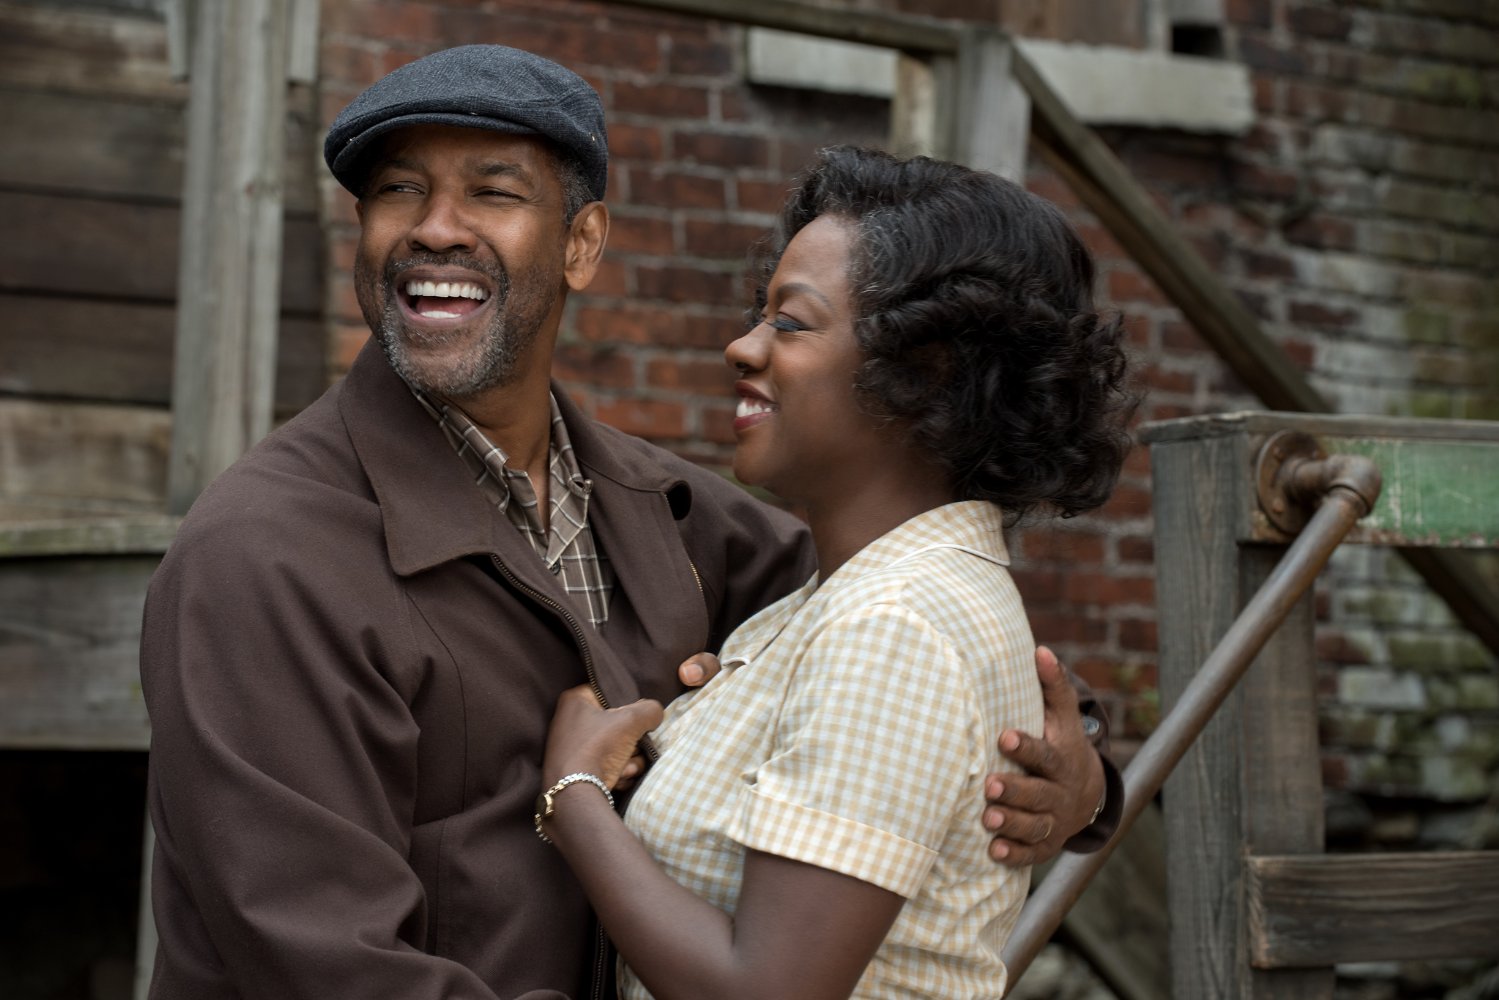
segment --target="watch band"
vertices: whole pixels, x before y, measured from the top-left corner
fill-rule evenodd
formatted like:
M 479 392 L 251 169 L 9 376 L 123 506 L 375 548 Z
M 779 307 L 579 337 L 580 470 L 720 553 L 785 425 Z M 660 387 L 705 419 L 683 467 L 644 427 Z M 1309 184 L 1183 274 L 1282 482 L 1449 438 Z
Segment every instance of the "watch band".
M 554 815 L 554 797 L 562 790 L 570 785 L 578 783 L 588 783 L 594 785 L 603 793 L 612 809 L 615 805 L 615 800 L 607 784 L 599 776 L 586 772 L 574 772 L 563 777 L 539 795 L 536 801 L 534 821 L 536 832 L 543 842 L 550 844 L 551 840 L 543 830 L 543 822 Z

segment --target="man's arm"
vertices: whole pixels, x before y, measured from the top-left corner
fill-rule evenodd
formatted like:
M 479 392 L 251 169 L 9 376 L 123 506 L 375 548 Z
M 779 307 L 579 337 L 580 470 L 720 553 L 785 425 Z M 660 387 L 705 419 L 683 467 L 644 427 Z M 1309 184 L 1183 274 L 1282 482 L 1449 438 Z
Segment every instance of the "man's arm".
M 988 803 L 983 813 L 984 826 L 996 835 L 989 850 L 996 861 L 1015 866 L 1046 862 L 1065 849 L 1086 853 L 1100 848 L 1115 831 L 1124 801 L 1119 771 L 1106 758 L 1109 722 L 1085 683 L 1063 668 L 1049 648 L 1037 647 L 1036 662 L 1045 702 L 1045 722 L 1041 737 L 1010 730 L 1000 736 L 1000 752 L 1026 769 L 1026 775 L 990 774 L 984 783 Z
M 383 995 L 493 998 L 473 972 L 410 945 L 428 918 L 422 885 L 409 864 L 419 731 L 407 705 L 408 696 L 379 665 L 414 659 L 393 583 L 359 570 L 340 538 L 286 532 L 254 515 L 189 520 L 150 587 L 143 628 L 142 679 L 153 728 L 149 806 L 158 837 L 153 890 L 160 945 L 152 997 L 313 998 Z M 368 604 L 330 598 L 346 575 L 325 567 L 347 567 Z

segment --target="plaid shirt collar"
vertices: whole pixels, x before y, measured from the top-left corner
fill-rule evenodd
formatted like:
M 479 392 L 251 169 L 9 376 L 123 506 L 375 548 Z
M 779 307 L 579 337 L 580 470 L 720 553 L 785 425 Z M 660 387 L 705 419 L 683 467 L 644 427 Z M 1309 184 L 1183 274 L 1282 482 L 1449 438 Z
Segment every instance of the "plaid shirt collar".
M 588 521 L 588 506 L 593 483 L 583 476 L 554 395 L 549 394 L 550 416 L 548 522 L 544 529 L 539 513 L 537 496 L 528 473 L 506 466 L 507 457 L 459 407 L 412 387 L 414 396 L 440 426 L 446 438 L 466 464 L 481 491 L 525 537 L 596 627 L 606 622 L 614 578 L 606 559 L 598 552 Z

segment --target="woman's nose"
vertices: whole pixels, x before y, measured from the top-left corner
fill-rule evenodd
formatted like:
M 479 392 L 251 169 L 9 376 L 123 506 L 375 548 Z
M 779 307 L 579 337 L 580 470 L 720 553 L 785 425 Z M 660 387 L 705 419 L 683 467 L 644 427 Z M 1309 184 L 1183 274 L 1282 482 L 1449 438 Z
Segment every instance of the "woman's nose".
M 724 354 L 726 362 L 732 367 L 741 372 L 757 371 L 764 368 L 769 339 L 767 323 L 762 322 L 730 343 L 726 348 Z

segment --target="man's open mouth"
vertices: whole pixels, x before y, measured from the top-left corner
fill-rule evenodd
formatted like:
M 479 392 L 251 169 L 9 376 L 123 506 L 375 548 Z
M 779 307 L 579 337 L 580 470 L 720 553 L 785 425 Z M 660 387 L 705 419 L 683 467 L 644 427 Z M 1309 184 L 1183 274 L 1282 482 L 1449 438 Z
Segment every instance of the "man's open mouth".
M 489 296 L 489 292 L 474 282 L 452 281 L 415 280 L 406 282 L 403 289 L 403 296 L 408 307 L 412 312 L 426 319 L 460 319 L 478 309 Z

